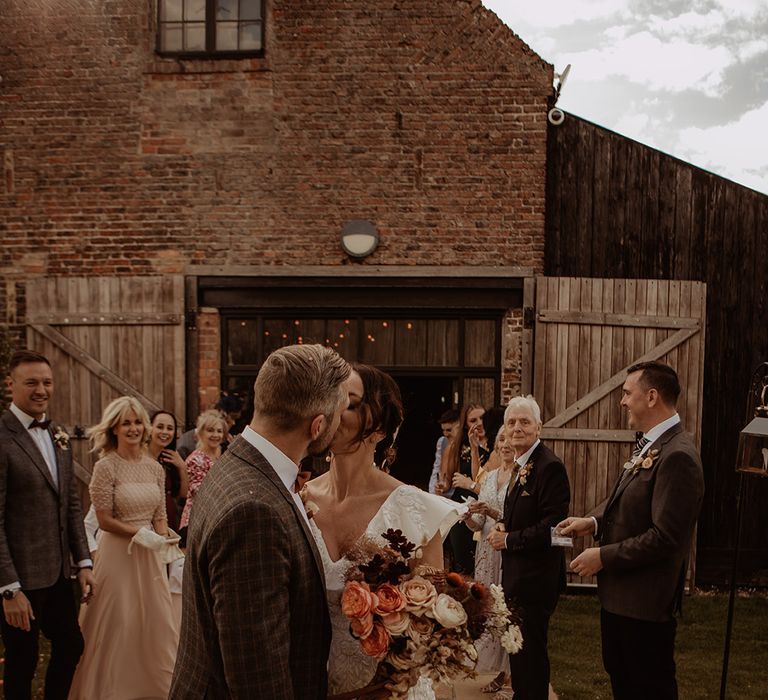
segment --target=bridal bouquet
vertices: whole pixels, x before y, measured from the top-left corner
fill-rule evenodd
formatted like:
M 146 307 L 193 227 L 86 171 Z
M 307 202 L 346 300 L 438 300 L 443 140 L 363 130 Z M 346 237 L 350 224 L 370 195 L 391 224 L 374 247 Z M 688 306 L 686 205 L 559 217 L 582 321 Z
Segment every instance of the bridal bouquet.
M 415 686 L 422 674 L 437 683 L 474 675 L 477 653 L 474 642 L 486 632 L 498 637 L 507 653 L 517 653 L 522 647 L 522 636 L 518 625 L 514 624 L 501 589 L 495 585 L 488 587 L 476 581 L 468 580 L 456 573 L 448 573 L 424 566 L 411 570 L 407 562 L 419 551 L 399 530 L 388 529 L 382 536 L 388 544 L 382 547 L 370 541 L 361 543 L 350 557 L 357 562 L 348 570 L 341 600 L 342 611 L 349 620 L 352 634 L 358 639 L 364 653 L 380 661 L 375 680 L 382 680 L 392 699 L 405 698 L 410 687 Z

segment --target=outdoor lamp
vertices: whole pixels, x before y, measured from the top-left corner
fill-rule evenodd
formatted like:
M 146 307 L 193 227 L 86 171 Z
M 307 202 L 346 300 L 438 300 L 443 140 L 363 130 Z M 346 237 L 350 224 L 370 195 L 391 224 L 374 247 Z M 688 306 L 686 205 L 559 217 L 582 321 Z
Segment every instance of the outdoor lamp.
M 762 389 L 761 404 L 755 408 L 755 418 L 740 432 L 736 465 L 736 471 L 768 476 L 768 407 L 765 403 L 767 385 Z
M 365 220 L 355 219 L 346 223 L 342 229 L 341 236 L 341 244 L 344 251 L 351 257 L 361 259 L 366 257 L 374 252 L 378 246 L 379 236 L 376 227 L 369 221 Z

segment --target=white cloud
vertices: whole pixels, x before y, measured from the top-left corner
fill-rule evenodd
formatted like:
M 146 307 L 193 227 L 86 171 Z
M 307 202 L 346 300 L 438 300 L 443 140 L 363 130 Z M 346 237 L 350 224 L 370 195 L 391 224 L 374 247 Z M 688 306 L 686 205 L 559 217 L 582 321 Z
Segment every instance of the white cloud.
M 552 0 L 545 2 L 530 2 L 522 0 L 483 0 L 484 4 L 491 9 L 516 32 L 516 26 L 521 24 L 539 28 L 556 27 L 569 25 L 579 21 L 587 22 L 606 18 L 622 11 L 626 5 L 626 0 Z
M 688 127 L 679 132 L 678 152 L 695 164 L 714 170 L 725 176 L 764 192 L 768 192 L 768 135 L 765 130 L 768 126 L 768 101 L 761 106 L 745 113 L 736 121 L 723 125 L 708 128 Z
M 653 90 L 667 90 L 676 92 L 692 88 L 700 90 L 711 96 L 717 95 L 721 86 L 723 71 L 734 59 L 729 50 L 723 46 L 709 47 L 684 41 L 666 43 L 647 31 L 642 31 L 615 42 L 607 48 L 595 49 L 564 55 L 561 60 L 571 63 L 574 77 L 578 74 L 579 78 L 586 81 L 601 81 L 613 76 L 622 76 Z
M 648 18 L 648 26 L 653 32 L 662 36 L 673 37 L 696 37 L 701 38 L 720 34 L 726 19 L 720 10 L 712 10 L 706 14 L 702 14 L 694 12 L 686 12 L 671 19 L 653 15 Z
M 764 39 L 757 39 L 745 43 L 740 46 L 738 52 L 738 57 L 740 61 L 745 62 L 763 53 L 768 53 L 768 40 Z

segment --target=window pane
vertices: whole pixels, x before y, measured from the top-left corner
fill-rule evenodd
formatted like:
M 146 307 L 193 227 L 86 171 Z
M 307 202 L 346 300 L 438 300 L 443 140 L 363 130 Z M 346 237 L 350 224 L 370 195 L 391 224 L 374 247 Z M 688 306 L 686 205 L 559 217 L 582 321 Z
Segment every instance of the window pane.
M 426 365 L 427 333 L 427 320 L 396 320 L 395 325 L 396 330 L 395 349 L 395 364 L 407 366 L 422 366 Z
M 231 319 L 228 324 L 228 350 L 227 365 L 258 364 L 260 360 L 258 356 L 259 339 L 258 334 L 258 324 L 256 319 Z
M 205 21 L 205 7 L 206 3 L 205 0 L 184 0 L 184 21 Z
M 463 404 L 475 403 L 483 406 L 488 409 L 496 404 L 494 393 L 494 380 L 491 378 L 468 378 L 464 380 L 464 397 Z
M 160 19 L 162 22 L 169 21 L 182 21 L 182 0 L 161 0 L 160 5 Z
M 184 25 L 185 44 L 184 48 L 188 51 L 205 51 L 205 25 L 200 23 L 191 23 Z
M 261 20 L 261 0 L 240 0 L 240 11 L 239 20 Z
M 486 320 L 467 320 L 465 326 L 465 367 L 495 367 L 496 335 L 496 321 L 492 319 Z
M 216 51 L 233 51 L 237 50 L 237 22 L 218 22 L 216 26 Z
M 427 321 L 427 356 L 426 365 L 431 366 L 451 366 L 455 367 L 459 365 L 459 321 L 448 319 L 434 319 Z
M 239 35 L 239 49 L 244 51 L 247 50 L 259 50 L 261 47 L 261 22 L 245 22 L 240 24 Z
M 218 0 L 216 10 L 216 20 L 227 20 L 232 21 L 238 19 L 238 0 Z
M 182 24 L 162 24 L 160 30 L 160 35 L 161 39 L 160 43 L 162 51 L 181 51 L 183 48 Z
M 363 323 L 363 333 L 361 353 L 361 361 L 376 365 L 394 365 L 394 321 L 382 319 L 365 319 Z
M 359 361 L 358 336 L 357 330 L 358 326 L 356 319 L 329 319 L 327 323 L 326 329 L 328 344 L 349 362 Z

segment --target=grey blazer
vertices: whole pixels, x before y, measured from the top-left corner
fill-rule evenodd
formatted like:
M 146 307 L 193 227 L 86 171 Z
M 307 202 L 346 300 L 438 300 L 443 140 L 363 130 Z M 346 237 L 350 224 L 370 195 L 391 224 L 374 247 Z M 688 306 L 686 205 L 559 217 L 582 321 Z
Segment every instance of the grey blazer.
M 331 634 L 322 565 L 314 540 L 292 497 L 267 460 L 245 438 L 237 437 L 209 472 L 196 496 L 190 519 L 184 575 L 181 637 L 169 698 L 173 700 L 217 699 L 324 700 L 327 695 L 327 663 Z
M 0 415 L 0 587 L 19 580 L 23 589 L 34 590 L 51 586 L 62 576 L 68 578 L 72 572 L 70 555 L 75 562 L 90 558 L 84 527 L 82 511 L 73 472 L 71 451 L 60 449 L 54 445 L 58 469 L 58 490 L 54 483 L 47 465 L 37 445 L 13 413 L 7 410 Z
M 603 570 L 598 573 L 598 591 L 602 606 L 608 612 L 645 621 L 662 622 L 670 620 L 674 616 L 676 602 L 684 584 L 685 566 L 695 525 L 703 501 L 704 485 L 702 463 L 691 438 L 678 423 L 667 431 L 649 447 L 649 451 L 658 450 L 658 456 L 650 469 L 643 469 L 617 483 L 602 511 L 596 514 Z

